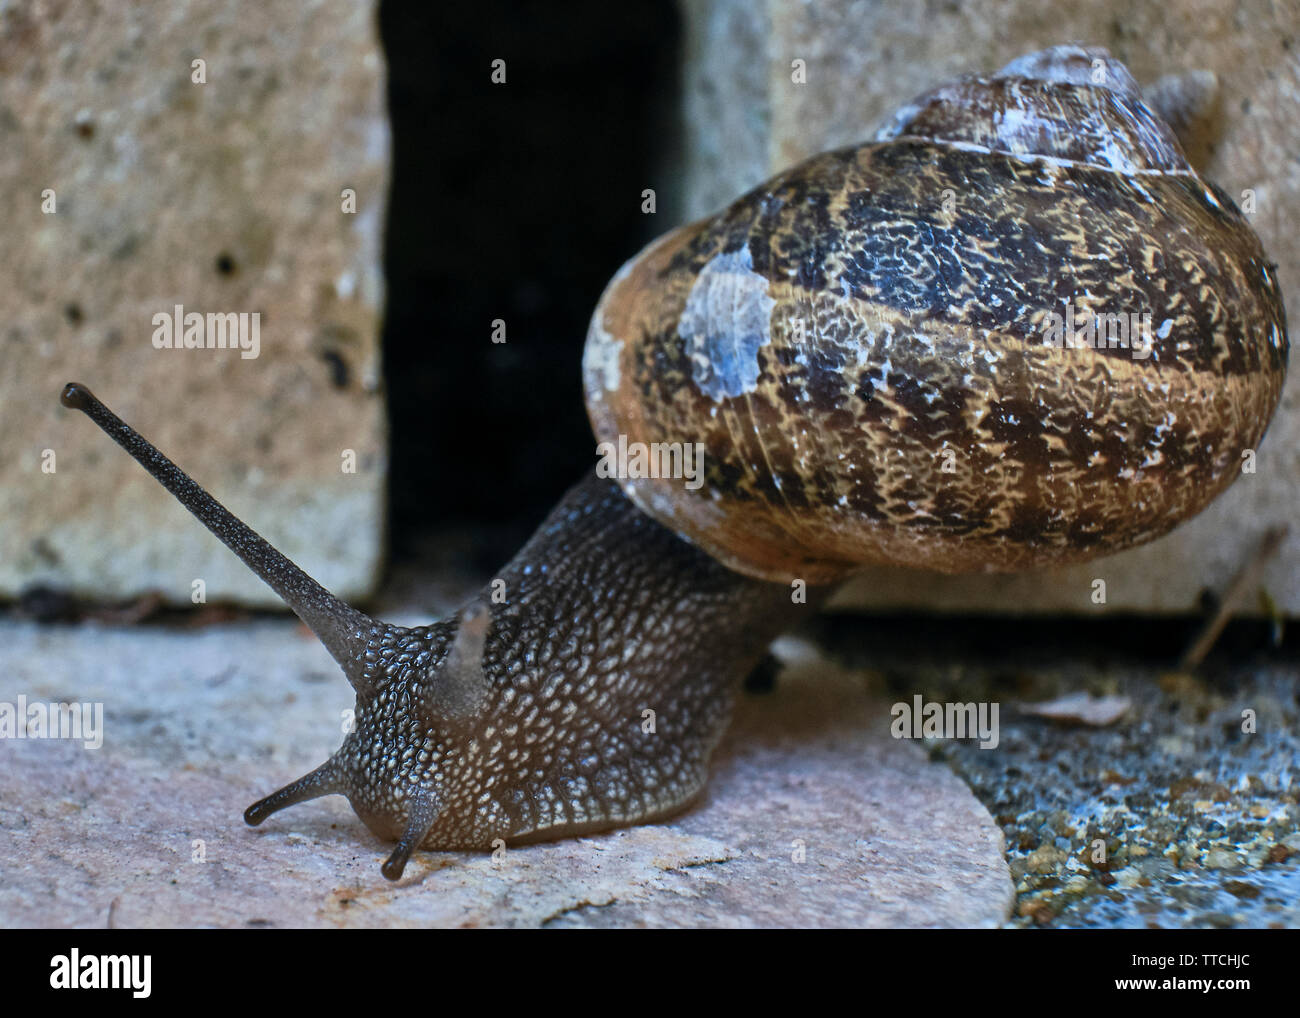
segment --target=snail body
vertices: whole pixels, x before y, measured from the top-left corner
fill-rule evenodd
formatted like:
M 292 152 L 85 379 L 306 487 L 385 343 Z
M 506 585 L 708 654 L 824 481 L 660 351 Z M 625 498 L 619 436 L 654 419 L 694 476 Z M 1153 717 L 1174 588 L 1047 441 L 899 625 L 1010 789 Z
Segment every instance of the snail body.
M 710 755 L 725 726 L 738 683 L 758 663 L 772 639 L 795 619 L 789 588 L 744 577 L 726 568 L 637 510 L 612 481 L 590 475 L 567 493 L 528 543 L 499 573 L 507 601 L 494 604 L 491 586 L 451 618 L 413 629 L 380 623 L 336 599 L 234 516 L 103 405 L 85 386 L 71 382 L 62 393 L 63 405 L 86 412 L 282 597 L 323 642 L 356 691 L 355 724 L 336 753 L 315 770 L 249 807 L 243 815 L 250 826 L 295 803 L 331 794 L 345 794 L 362 821 L 380 838 L 398 843 L 381 870 L 391 880 L 400 876 L 414 848 L 489 849 L 498 838 L 511 844 L 593 831 L 667 816 L 693 799 L 703 787 Z M 807 600 L 814 606 L 827 591 L 816 587 Z
M 990 79 L 967 79 L 921 97 L 868 144 L 815 157 L 746 195 L 720 214 L 658 239 L 614 276 L 593 316 L 583 367 L 589 414 L 599 441 L 702 445 L 702 484 L 661 476 L 581 480 L 489 588 L 449 619 L 414 629 L 381 624 L 337 600 L 236 518 L 76 382 L 64 388 L 63 403 L 86 412 L 271 586 L 319 636 L 356 690 L 356 725 L 328 762 L 246 810 L 250 825 L 304 799 L 343 793 L 374 834 L 397 843 L 382 872 L 396 880 L 415 848 L 474 849 L 603 829 L 667 816 L 698 796 L 737 687 L 773 639 L 862 564 L 887 561 L 949 570 L 1010 569 L 1100 554 L 1155 537 L 1200 509 L 1231 480 L 1242 450 L 1258 443 L 1279 396 L 1288 350 L 1281 300 L 1256 238 L 1225 194 L 1198 178 L 1123 68 L 1101 52 L 1062 47 L 1022 59 Z M 1100 313 L 1150 313 L 1156 336 L 1138 359 L 1131 348 L 1070 348 L 1043 342 L 1049 316 L 1073 301 Z M 792 597 L 790 580 L 806 581 L 808 598 Z M 1109 84 L 1082 79 L 1100 63 Z

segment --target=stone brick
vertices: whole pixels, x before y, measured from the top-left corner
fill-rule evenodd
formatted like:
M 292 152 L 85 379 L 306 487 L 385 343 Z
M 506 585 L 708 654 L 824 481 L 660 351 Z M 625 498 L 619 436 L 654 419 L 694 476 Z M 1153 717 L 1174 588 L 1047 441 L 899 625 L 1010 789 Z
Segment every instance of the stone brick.
M 171 601 L 188 603 L 193 578 L 205 579 L 208 598 L 278 605 L 275 596 L 86 419 L 58 405 L 63 382 L 80 380 L 236 512 L 331 589 L 345 596 L 362 596 L 374 583 L 382 548 L 386 450 L 378 332 L 383 293 L 380 259 L 389 159 L 384 70 L 372 5 L 145 2 L 19 5 L 0 22 L 0 184 L 9 221 L 0 261 L 0 337 L 0 520 L 0 597 L 39 583 L 106 600 L 158 589 Z M 179 304 L 188 311 L 260 313 L 260 353 L 251 359 L 229 350 L 156 350 L 153 317 Z M 356 214 L 342 211 L 343 189 L 356 189 Z M 345 448 L 356 451 L 356 473 L 340 469 Z M 192 81 L 195 60 L 205 61 L 206 84 Z M 45 190 L 54 191 L 55 212 L 42 212 Z M 50 449 L 57 471 L 42 472 Z

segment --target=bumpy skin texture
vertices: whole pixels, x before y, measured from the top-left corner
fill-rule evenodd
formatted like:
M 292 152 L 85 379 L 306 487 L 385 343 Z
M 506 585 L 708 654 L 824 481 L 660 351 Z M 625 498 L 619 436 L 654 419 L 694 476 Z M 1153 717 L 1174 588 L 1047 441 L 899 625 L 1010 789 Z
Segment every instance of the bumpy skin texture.
M 997 77 L 954 82 L 916 100 L 869 144 L 819 155 L 754 190 L 719 214 L 660 238 L 619 271 L 593 315 L 584 367 L 589 412 L 598 440 L 704 444 L 705 484 L 696 492 L 654 477 L 631 480 L 628 493 L 638 505 L 734 568 L 770 579 L 835 580 L 870 562 L 949 570 L 1014 570 L 1096 556 L 1155 538 L 1199 511 L 1239 474 L 1243 451 L 1257 447 L 1280 396 L 1289 348 L 1279 286 L 1255 235 L 1226 193 L 1194 174 L 1168 127 L 1139 99 L 1132 76 L 1103 52 L 1064 47 L 1015 62 Z M 1059 348 L 1044 335 L 1049 315 L 1068 306 L 1109 314 L 1149 314 L 1152 346 L 1144 358 L 1127 348 Z M 1103 86 L 1091 84 L 1094 60 L 1101 60 Z
M 507 842 L 571 834 L 662 817 L 688 803 L 704 786 L 709 756 L 729 718 L 734 690 L 776 635 L 801 617 L 787 586 L 756 582 L 724 568 L 635 509 L 612 482 L 591 477 L 571 490 L 527 545 L 501 573 L 506 603 L 490 604 L 491 586 L 479 599 L 491 613 L 481 660 L 481 695 L 464 697 L 465 676 L 448 675 L 444 666 L 457 622 L 406 630 L 376 624 L 365 634 L 364 675 L 376 693 L 357 698 L 356 727 L 325 768 L 373 832 L 391 840 L 403 835 L 414 794 L 431 799 L 437 816 L 422 842 L 428 848 L 488 848 L 496 837 Z M 644 710 L 654 710 L 654 732 L 643 732 Z

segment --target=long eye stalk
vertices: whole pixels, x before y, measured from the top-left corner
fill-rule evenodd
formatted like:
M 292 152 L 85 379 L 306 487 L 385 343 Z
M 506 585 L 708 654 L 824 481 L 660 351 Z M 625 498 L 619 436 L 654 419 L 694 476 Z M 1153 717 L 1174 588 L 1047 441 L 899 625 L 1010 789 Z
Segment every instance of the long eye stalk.
M 98 400 L 86 386 L 76 382 L 66 384 L 60 398 L 64 406 L 82 411 L 136 460 L 284 600 L 313 631 L 341 666 L 354 686 L 362 681 L 359 661 L 372 620 L 363 613 L 340 601 L 229 511 L 157 449 Z

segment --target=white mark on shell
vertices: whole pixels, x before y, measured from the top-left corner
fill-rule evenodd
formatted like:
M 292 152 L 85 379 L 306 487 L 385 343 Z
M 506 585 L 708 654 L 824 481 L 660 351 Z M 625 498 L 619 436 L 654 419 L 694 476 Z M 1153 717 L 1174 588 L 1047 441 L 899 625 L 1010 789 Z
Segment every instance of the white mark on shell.
M 685 342 L 694 381 L 701 391 L 716 401 L 750 392 L 755 388 L 759 375 L 758 350 L 770 341 L 770 317 L 776 302 L 768 294 L 769 280 L 754 271 L 750 250 L 747 246 L 736 251 L 717 255 L 703 267 L 690 292 L 678 324 L 678 334 Z
M 591 320 L 583 354 L 583 370 L 589 394 L 595 399 L 599 398 L 602 391 L 613 391 L 618 389 L 620 380 L 620 359 L 624 343 L 614 337 L 602 327 L 603 307 L 599 305 Z

